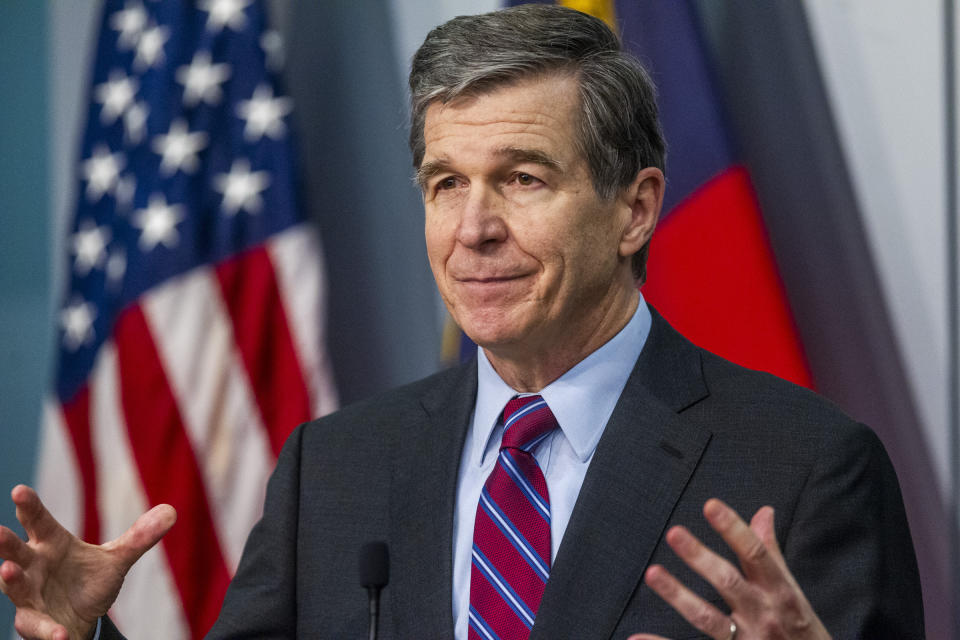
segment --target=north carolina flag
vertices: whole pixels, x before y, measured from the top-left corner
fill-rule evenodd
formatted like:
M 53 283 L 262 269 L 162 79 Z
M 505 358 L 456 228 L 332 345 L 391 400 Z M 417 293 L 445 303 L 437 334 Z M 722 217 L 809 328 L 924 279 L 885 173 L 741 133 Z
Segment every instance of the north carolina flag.
M 671 0 L 563 0 L 557 3 L 595 15 L 619 32 L 625 47 L 646 65 L 657 87 L 660 116 L 667 144 L 666 191 L 662 217 L 652 240 L 644 296 L 684 335 L 702 347 L 749 368 L 767 371 L 802 385 L 812 387 L 812 379 L 746 167 L 737 164 L 716 86 L 690 2 Z
M 659 0 L 648 2 L 616 2 L 616 19 L 625 46 L 648 65 L 658 89 L 658 103 L 668 149 L 665 209 L 651 245 L 648 282 L 643 287 L 644 295 L 676 328 L 698 345 L 749 368 L 764 370 L 809 387 L 812 380 L 747 169 L 736 162 L 731 146 L 731 137 L 692 7 L 689 3 Z
M 41 496 L 62 523 L 91 543 L 114 539 L 150 506 L 165 501 L 178 509 L 178 522 L 160 545 L 134 566 L 110 614 L 121 630 L 132 638 L 201 638 L 214 622 L 248 533 L 261 513 L 266 481 L 285 438 L 297 424 L 333 410 L 337 403 L 323 341 L 324 277 L 319 246 L 298 205 L 289 116 L 292 105 L 277 84 L 280 36 L 265 29 L 264 7 L 253 0 L 162 1 L 107 0 L 104 9 L 90 91 L 90 104 L 77 172 L 77 203 L 69 239 L 69 284 L 60 314 L 59 355 L 54 391 L 46 407 L 37 483 Z

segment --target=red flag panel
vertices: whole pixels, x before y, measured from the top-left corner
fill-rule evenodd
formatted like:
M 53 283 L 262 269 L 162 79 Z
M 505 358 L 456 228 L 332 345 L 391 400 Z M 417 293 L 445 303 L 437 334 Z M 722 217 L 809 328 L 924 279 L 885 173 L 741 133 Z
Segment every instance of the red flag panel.
M 734 167 L 713 178 L 676 206 L 654 234 L 648 266 L 648 280 L 642 290 L 645 297 L 682 333 L 698 345 L 746 367 L 763 370 L 811 388 L 813 382 L 771 249 L 747 172 L 742 167 Z

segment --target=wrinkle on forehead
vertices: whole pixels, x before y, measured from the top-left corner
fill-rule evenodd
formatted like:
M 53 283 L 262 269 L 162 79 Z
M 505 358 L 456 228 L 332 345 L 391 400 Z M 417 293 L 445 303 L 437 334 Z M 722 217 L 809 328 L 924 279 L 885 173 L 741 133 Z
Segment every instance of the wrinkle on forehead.
M 514 133 L 541 126 L 550 129 L 569 125 L 568 118 L 579 105 L 579 81 L 573 74 L 549 74 L 500 86 L 488 92 L 460 96 L 446 103 L 437 101 L 428 106 L 425 116 L 425 143 L 437 140 L 436 126 L 477 127 L 496 125 L 504 128 L 504 133 Z M 513 98 L 508 104 L 498 98 L 509 92 Z M 543 97 L 549 98 L 545 104 Z

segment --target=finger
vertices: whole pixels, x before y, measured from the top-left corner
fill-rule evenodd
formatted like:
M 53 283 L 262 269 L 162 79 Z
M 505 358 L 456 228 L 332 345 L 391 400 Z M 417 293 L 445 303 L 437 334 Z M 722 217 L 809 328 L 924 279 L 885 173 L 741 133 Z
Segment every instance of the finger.
M 25 567 L 29 566 L 33 558 L 34 554 L 28 545 L 14 532 L 6 527 L 0 526 L 0 558 L 12 560 Z
M 33 489 L 25 485 L 17 485 L 11 492 L 11 497 L 16 506 L 16 516 L 25 530 L 30 540 L 42 540 L 50 538 L 55 534 L 64 530 L 47 510 Z
M 738 558 L 744 574 L 751 580 L 755 580 L 763 584 L 773 584 L 783 579 L 782 569 L 770 554 L 767 546 L 757 533 L 748 526 L 732 508 L 716 498 L 712 498 L 704 505 L 704 515 L 711 525 L 721 536 Z
M 30 590 L 26 580 L 24 571 L 19 565 L 11 561 L 7 561 L 0 564 L 0 590 L 18 607 L 29 606 L 33 606 Z
M 760 539 L 778 562 L 785 563 L 775 533 L 774 524 L 775 512 L 772 506 L 763 506 L 754 515 L 750 523 L 750 527 Z
M 121 557 L 127 568 L 139 559 L 144 553 L 155 545 L 170 529 L 176 521 L 177 516 L 174 508 L 166 503 L 154 507 L 139 517 L 129 529 L 116 539 L 104 545 L 108 549 L 116 552 Z
M 792 573 L 787 566 L 775 534 L 774 521 L 775 513 L 773 508 L 769 506 L 763 506 L 751 519 L 750 527 L 759 537 L 767 548 L 770 556 L 780 568 L 782 579 L 800 590 Z
M 31 609 L 18 609 L 15 618 L 14 627 L 17 633 L 25 640 L 69 640 L 69 635 L 65 627 L 55 622 L 48 616 Z
M 730 618 L 718 609 L 698 596 L 680 582 L 661 565 L 653 565 L 645 572 L 645 583 L 665 601 L 675 609 L 692 625 L 702 632 L 716 639 L 722 640 L 727 638 L 730 633 Z M 648 638 L 657 636 L 641 636 Z
M 712 585 L 730 606 L 735 610 L 747 608 L 755 608 L 751 588 L 741 572 L 733 565 L 707 547 L 684 527 L 676 525 L 667 532 L 666 541 L 677 555 L 692 569 Z

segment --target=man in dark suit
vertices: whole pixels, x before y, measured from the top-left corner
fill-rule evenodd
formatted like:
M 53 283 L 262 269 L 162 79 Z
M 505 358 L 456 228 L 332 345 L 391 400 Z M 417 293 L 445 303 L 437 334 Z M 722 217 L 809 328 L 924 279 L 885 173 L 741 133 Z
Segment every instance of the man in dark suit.
M 557 7 L 529 6 L 482 16 L 459 18 L 432 31 L 414 59 L 411 81 L 413 112 L 411 145 L 425 204 L 427 252 L 441 295 L 457 322 L 481 347 L 476 361 L 346 409 L 298 429 L 287 442 L 270 483 L 264 516 L 253 531 L 211 637 L 359 637 L 366 626 L 366 597 L 354 580 L 357 548 L 368 539 L 389 541 L 393 579 L 383 594 L 383 638 L 623 638 L 640 630 L 672 637 L 763 638 L 921 638 L 924 631 L 917 571 L 896 478 L 876 436 L 810 392 L 724 361 L 690 344 L 644 303 L 636 285 L 643 281 L 647 247 L 663 201 L 663 148 L 650 79 L 599 20 Z M 18 606 L 18 631 L 28 637 L 115 635 L 103 615 L 115 597 L 125 570 L 173 524 L 172 509 L 160 506 L 144 515 L 122 539 L 97 548 L 82 544 L 58 527 L 31 491 L 19 486 L 13 496 L 31 543 L 0 530 L 2 588 Z M 748 526 L 736 513 L 756 513 Z

